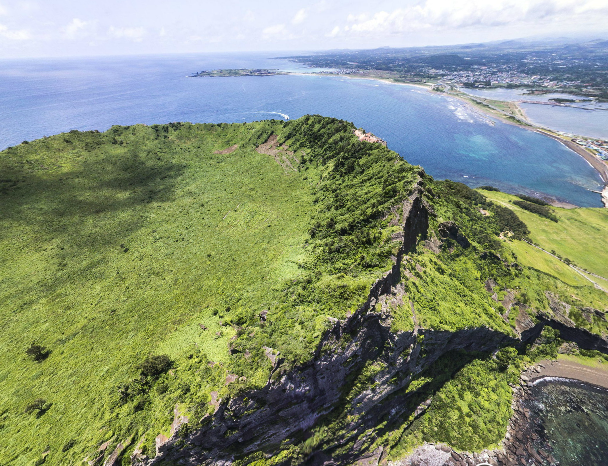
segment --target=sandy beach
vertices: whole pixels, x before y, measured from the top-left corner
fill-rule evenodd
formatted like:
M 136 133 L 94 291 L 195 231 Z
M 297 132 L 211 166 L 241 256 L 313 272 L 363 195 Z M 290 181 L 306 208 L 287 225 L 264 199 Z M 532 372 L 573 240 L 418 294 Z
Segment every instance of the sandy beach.
M 592 366 L 582 364 L 573 360 L 559 358 L 557 361 L 545 360 L 541 361 L 527 372 L 529 378 L 531 383 L 550 377 L 573 379 L 598 386 L 608 388 L 608 364 L 599 364 Z

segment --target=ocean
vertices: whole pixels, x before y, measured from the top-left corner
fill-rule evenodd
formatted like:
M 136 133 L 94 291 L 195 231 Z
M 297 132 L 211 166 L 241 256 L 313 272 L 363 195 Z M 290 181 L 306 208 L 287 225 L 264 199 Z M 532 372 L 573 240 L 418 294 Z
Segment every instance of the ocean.
M 530 411 L 531 425 L 536 434 L 534 445 L 536 451 L 543 450 L 551 453 L 560 466 L 599 465 L 608 465 L 608 390 L 579 382 L 562 379 L 561 381 L 541 381 L 530 388 L 531 397 L 525 404 Z
M 45 136 L 71 130 L 107 130 L 111 125 L 151 124 L 178 121 L 203 122 L 240 122 L 267 119 L 297 118 L 306 114 L 319 114 L 348 120 L 386 140 L 389 148 L 395 150 L 409 162 L 423 167 L 428 174 L 440 179 L 447 178 L 474 186 L 493 185 L 507 192 L 545 195 L 584 207 L 602 207 L 600 195 L 591 191 L 602 188 L 600 176 L 588 163 L 556 141 L 538 134 L 495 120 L 476 111 L 459 101 L 415 87 L 349 78 L 290 75 L 265 77 L 213 78 L 187 78 L 193 72 L 221 68 L 269 68 L 303 72 L 309 70 L 286 60 L 271 59 L 268 55 L 209 54 L 75 59 L 0 60 L 0 149 Z

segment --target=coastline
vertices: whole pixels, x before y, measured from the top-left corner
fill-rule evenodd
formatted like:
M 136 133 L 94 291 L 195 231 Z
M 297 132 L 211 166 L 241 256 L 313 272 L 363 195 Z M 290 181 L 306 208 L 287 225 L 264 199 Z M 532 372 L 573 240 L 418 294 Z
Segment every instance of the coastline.
M 441 92 L 433 90 L 431 85 L 401 82 L 395 81 L 390 77 L 384 78 L 373 76 L 341 75 L 335 74 L 313 73 L 304 73 L 288 72 L 288 75 L 332 77 L 354 79 L 366 79 L 391 84 L 409 86 L 424 89 L 431 93 L 454 98 L 470 106 L 474 111 L 478 111 L 487 116 L 499 119 L 501 122 L 519 127 L 551 138 L 561 143 L 566 147 L 578 155 L 584 158 L 598 173 L 604 184 L 603 189 L 599 194 L 602 196 L 602 201 L 605 207 L 608 208 L 608 165 L 582 147 L 566 138 L 550 133 L 547 129 L 537 126 L 532 123 L 527 119 L 524 111 L 518 105 L 519 114 L 524 117 L 526 121 L 519 123 L 510 119 L 508 115 L 497 109 L 485 108 L 481 104 L 465 94 L 456 94 L 449 92 Z M 551 204 L 557 207 L 567 207 L 558 201 Z
M 608 389 L 608 364 L 585 365 L 577 361 L 573 358 L 560 357 L 556 360 L 545 360 L 541 361 L 530 369 L 527 373 L 529 378 L 529 384 L 534 384 L 539 382 L 548 378 L 554 378 L 575 380 Z

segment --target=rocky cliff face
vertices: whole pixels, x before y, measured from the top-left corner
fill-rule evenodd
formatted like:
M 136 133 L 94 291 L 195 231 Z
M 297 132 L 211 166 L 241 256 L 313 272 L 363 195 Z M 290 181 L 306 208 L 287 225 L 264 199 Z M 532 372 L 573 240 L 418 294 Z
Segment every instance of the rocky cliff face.
M 347 411 L 351 420 L 335 440 L 339 443 L 357 437 L 383 420 L 396 423 L 412 414 L 417 407 L 408 401 L 409 395 L 404 390 L 415 376 L 433 364 L 442 355 L 455 350 L 489 352 L 514 339 L 486 328 L 475 328 L 454 332 L 423 330 L 396 333 L 391 330 L 390 312 L 376 311 L 377 303 L 400 298 L 399 273 L 402 254 L 413 248 L 420 237 L 425 237 L 428 227 L 429 209 L 422 197 L 420 187 L 403 204 L 401 247 L 393 268 L 374 284 L 365 303 L 346 321 L 336 321 L 324 337 L 311 361 L 303 366 L 284 371 L 278 361 L 267 384 L 263 389 L 246 393 L 221 403 L 215 414 L 204 418 L 201 428 L 183 437 L 175 436 L 159 448 L 156 459 L 134 461 L 145 464 L 159 464 L 170 461 L 186 464 L 223 464 L 259 450 L 271 456 L 285 440 L 296 437 L 306 439 L 308 430 L 323 418 L 338 410 Z M 312 463 L 322 463 L 331 458 L 325 452 L 313 450 L 305 461 Z M 341 457 L 353 459 L 363 453 L 359 443 L 350 451 L 342 452 Z
M 350 317 L 343 321 L 336 320 L 319 345 L 311 361 L 300 367 L 284 369 L 278 359 L 266 386 L 262 389 L 245 393 L 220 403 L 214 415 L 203 418 L 199 428 L 186 434 L 179 432 L 158 448 L 156 459 L 132 458 L 135 465 L 177 464 L 194 465 L 229 464 L 255 452 L 263 452 L 266 457 L 274 456 L 286 442 L 304 441 L 310 437 L 310 429 L 328 417 L 346 414 L 344 426 L 331 434 L 334 441 L 331 446 L 319 447 L 313 442 L 300 461 L 310 464 L 349 464 L 366 455 L 373 457 L 376 464 L 382 453 L 368 451 L 373 440 L 383 433 L 379 426 L 399 426 L 413 414 L 419 414 L 426 407 L 417 405 L 407 387 L 415 376 L 431 366 L 442 356 L 455 351 L 478 352 L 492 352 L 505 345 L 516 345 L 536 338 L 544 325 L 550 325 L 562 331 L 563 336 L 582 342 L 581 347 L 608 350 L 606 341 L 587 332 L 572 328 L 555 319 L 541 317 L 540 322 L 522 333 L 520 340 L 486 328 L 472 328 L 454 332 L 415 329 L 407 332 L 391 331 L 391 315 L 382 304 L 392 300 L 403 302 L 400 272 L 402 255 L 415 247 L 417 241 L 426 237 L 432 211 L 422 197 L 423 190 L 418 186 L 404 203 L 400 222 L 404 232 L 393 238 L 402 243 L 393 268 L 374 284 L 365 303 Z M 336 451 L 334 446 L 348 446 Z

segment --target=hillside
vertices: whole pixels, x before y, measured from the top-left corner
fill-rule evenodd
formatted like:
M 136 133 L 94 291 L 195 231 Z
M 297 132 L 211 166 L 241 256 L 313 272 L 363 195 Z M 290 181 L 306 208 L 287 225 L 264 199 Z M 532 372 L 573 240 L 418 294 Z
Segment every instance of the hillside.
M 584 345 L 606 351 L 608 295 L 558 260 L 538 261 L 547 254 L 519 240 L 528 238 L 601 276 L 606 263 L 588 256 L 576 243 L 576 221 L 590 239 L 605 236 L 608 226 L 591 208 L 560 214 L 555 228 L 566 228 L 572 239 L 551 240 L 551 227 L 508 202 L 502 193 L 474 191 L 459 183 L 436 181 L 382 145 L 358 141 L 351 123 L 309 115 L 298 120 L 226 125 L 176 123 L 167 125 L 114 127 L 104 133 L 75 131 L 11 147 L 0 154 L 0 267 L 0 322 L 4 330 L 0 338 L 0 464 L 76 464 L 86 459 L 94 464 L 208 464 L 226 460 L 240 464 L 299 464 L 333 457 L 348 462 L 382 447 L 384 458 L 398 459 L 424 441 L 445 442 L 457 449 L 475 451 L 497 445 L 504 437 L 511 412 L 511 388 L 523 367 L 539 357 L 555 354 L 558 342 L 551 325 Z M 433 401 L 422 416 L 416 409 L 432 397 Z M 496 381 L 479 387 L 479 379 Z

